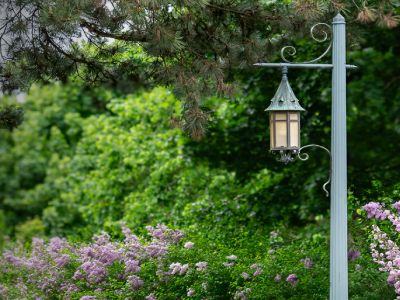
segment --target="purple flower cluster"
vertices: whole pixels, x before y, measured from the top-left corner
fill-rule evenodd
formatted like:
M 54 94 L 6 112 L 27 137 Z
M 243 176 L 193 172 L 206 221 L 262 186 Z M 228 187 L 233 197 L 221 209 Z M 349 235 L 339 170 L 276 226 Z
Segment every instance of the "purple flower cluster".
M 140 289 L 146 284 L 140 275 L 142 264 L 148 261 L 155 261 L 159 268 L 157 272 L 162 271 L 163 265 L 160 261 L 167 253 L 170 246 L 178 243 L 183 237 L 183 231 L 169 229 L 165 225 L 147 226 L 150 240 L 138 238 L 124 224 L 121 229 L 125 237 L 123 243 L 112 241 L 108 233 L 102 233 L 94 236 L 91 243 L 74 247 L 65 240 L 57 237 L 50 239 L 48 243 L 41 239 L 35 238 L 32 241 L 31 251 L 26 256 L 23 248 L 5 251 L 0 259 L 0 272 L 6 272 L 18 275 L 16 288 L 20 291 L 20 298 L 40 299 L 40 297 L 49 298 L 55 295 L 68 299 L 73 297 L 77 293 L 91 292 L 89 295 L 80 298 L 88 300 L 97 298 L 92 293 L 99 293 L 108 288 L 113 282 L 120 281 L 122 288 L 115 292 L 122 294 L 132 292 Z M 189 265 L 177 263 L 170 272 L 182 275 L 187 272 Z M 0 298 L 7 298 L 8 290 L 6 286 L 0 286 Z M 208 265 L 203 262 L 196 267 L 204 271 Z M 155 294 L 149 294 L 145 299 L 156 300 Z M 27 284 L 35 286 L 35 289 L 28 289 Z
M 380 228 L 376 225 L 372 225 L 372 230 L 374 242 L 370 244 L 370 248 L 373 261 L 379 265 L 379 270 L 388 273 L 387 282 L 394 287 L 396 294 L 400 296 L 400 250 L 398 245 L 390 239 L 386 233 L 382 232 Z M 397 201 L 391 206 L 397 210 L 397 215 L 388 210 L 383 211 L 383 205 L 375 202 L 370 202 L 362 207 L 368 212 L 368 218 L 374 218 L 378 220 L 384 220 L 386 219 L 390 221 L 394 227 L 395 231 L 400 232 L 400 220 L 398 216 L 400 212 L 400 201 Z
M 196 268 L 197 271 L 202 272 L 206 270 L 208 266 L 208 263 L 206 262 L 201 261 L 203 262 L 199 262 L 195 264 Z
M 393 203 L 392 207 L 396 209 L 399 214 L 400 212 L 400 201 L 396 201 L 398 202 Z
M 170 270 L 168 274 L 173 275 L 184 275 L 188 270 L 190 265 L 186 264 L 181 265 L 183 264 L 176 262 L 178 263 L 172 263 L 169 268 Z
M 250 267 L 250 269 L 254 270 L 253 276 L 256 277 L 262 274 L 263 272 L 263 271 L 260 264 L 252 264 Z
M 248 299 L 247 296 L 251 291 L 251 289 L 250 288 L 246 288 L 243 290 L 237 291 L 235 294 L 234 299 L 246 300 Z
M 383 208 L 383 207 L 380 203 L 374 202 L 370 202 L 362 207 L 367 213 L 367 217 L 370 218 L 374 218 L 379 220 L 383 220 L 387 218 L 388 214 L 388 211 L 384 211 Z
M 53 238 L 46 244 L 44 240 L 37 238 L 33 238 L 30 253 L 25 256 L 16 254 L 23 251 L 22 249 L 15 248 L 14 251 L 6 250 L 3 255 L 3 259 L 0 260 L 0 271 L 9 273 L 20 271 L 25 273 L 25 279 L 17 278 L 18 282 L 17 287 L 20 291 L 21 295 L 25 297 L 30 294 L 25 283 L 29 282 L 38 288 L 44 296 L 49 296 L 55 289 L 63 289 L 67 292 L 72 289 L 67 289 L 61 285 L 66 275 L 65 267 L 69 264 L 71 255 L 73 255 L 74 248 L 65 240 L 58 238 Z
M 361 254 L 360 251 L 352 249 L 348 251 L 348 258 L 349 260 L 354 261 L 359 258 Z
M 287 282 L 293 286 L 296 286 L 299 280 L 297 276 L 295 274 L 291 274 L 286 278 L 286 282 Z
M 311 259 L 312 258 L 308 258 L 308 257 L 301 260 L 302 261 L 304 266 L 306 269 L 310 269 L 312 268 L 314 264 Z

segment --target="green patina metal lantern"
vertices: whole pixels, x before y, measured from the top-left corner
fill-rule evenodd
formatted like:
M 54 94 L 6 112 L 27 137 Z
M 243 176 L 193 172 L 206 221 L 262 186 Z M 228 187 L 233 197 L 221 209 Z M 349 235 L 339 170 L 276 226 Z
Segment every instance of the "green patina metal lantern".
M 287 72 L 287 67 L 282 67 L 282 79 L 278 89 L 269 106 L 265 111 L 268 111 L 270 116 L 270 151 L 281 151 L 281 153 L 289 151 L 296 152 L 300 149 L 300 112 L 305 110 L 300 105 L 298 100 L 294 94 L 292 89 L 288 81 Z

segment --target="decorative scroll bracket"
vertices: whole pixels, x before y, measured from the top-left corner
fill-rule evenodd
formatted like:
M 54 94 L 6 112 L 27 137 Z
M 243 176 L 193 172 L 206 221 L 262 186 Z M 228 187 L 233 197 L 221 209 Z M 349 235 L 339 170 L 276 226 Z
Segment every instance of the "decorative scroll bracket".
M 296 157 L 301 161 L 305 161 L 309 159 L 309 154 L 307 153 L 302 153 L 302 150 L 312 147 L 319 148 L 324 150 L 329 154 L 330 162 L 330 166 L 329 177 L 328 181 L 323 184 L 323 189 L 325 192 L 327 197 L 329 196 L 329 192 L 326 187 L 330 183 L 331 179 L 332 161 L 331 157 L 331 153 L 326 147 L 316 144 L 310 144 L 302 147 L 297 150 L 283 150 L 279 151 L 280 156 L 277 159 L 277 161 L 287 164 L 291 162 L 295 161 Z
M 306 145 L 300 148 L 297 153 L 297 157 L 302 161 L 305 161 L 309 159 L 309 154 L 307 153 L 301 153 L 302 150 L 307 148 L 314 147 L 319 148 L 324 150 L 329 154 L 330 162 L 329 177 L 328 181 L 323 184 L 323 189 L 325 192 L 327 197 L 329 196 L 329 192 L 326 187 L 331 181 L 332 165 L 332 159 L 330 150 L 323 146 L 316 144 L 308 144 L 310 145 Z
M 331 36 L 332 29 L 331 26 L 325 23 L 317 23 L 311 27 L 310 32 L 312 39 L 317 42 L 322 43 L 328 40 Z M 281 57 L 284 62 L 292 64 L 297 64 L 297 62 L 292 62 L 285 57 L 285 53 L 286 51 L 289 56 L 294 56 L 297 52 L 296 48 L 292 46 L 286 46 L 281 49 Z M 300 64 L 309 64 L 317 62 L 327 55 L 331 49 L 332 47 L 332 39 L 330 39 L 330 42 L 326 50 L 318 57 L 314 59 L 308 61 L 302 62 L 298 62 Z M 328 29 L 329 33 L 325 30 L 321 30 L 322 36 L 322 38 L 318 38 L 315 33 L 315 29 L 320 26 L 324 26 Z

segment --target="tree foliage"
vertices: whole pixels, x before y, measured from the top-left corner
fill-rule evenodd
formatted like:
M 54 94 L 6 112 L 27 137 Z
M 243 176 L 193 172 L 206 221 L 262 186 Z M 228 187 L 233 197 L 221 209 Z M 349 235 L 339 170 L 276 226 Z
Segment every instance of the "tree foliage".
M 393 29 L 398 23 L 396 12 L 397 1 L 341 1 L 337 0 L 277 1 L 238 1 L 234 0 L 202 1 L 185 0 L 167 1 L 138 0 L 134 1 L 87 1 L 77 0 L 69 1 L 59 0 L 50 2 L 42 0 L 29 1 L 21 0 L 2 0 L 0 4 L 3 12 L 2 23 L 0 28 L 3 63 L 1 69 L 2 84 L 4 89 L 27 87 L 35 80 L 47 81 L 54 78 L 65 82 L 70 74 L 78 71 L 86 82 L 119 84 L 126 81 L 132 83 L 173 85 L 176 94 L 183 102 L 184 112 L 179 124 L 195 138 L 202 138 L 209 115 L 203 106 L 202 96 L 218 93 L 228 95 L 234 93 L 235 72 L 267 58 L 275 51 L 275 46 L 289 37 L 300 34 L 313 22 L 330 20 L 333 14 L 339 11 L 347 15 L 350 21 L 357 20 L 362 23 L 375 23 Z M 128 54 L 133 45 L 140 45 L 145 53 L 155 59 L 144 66 Z M 90 51 L 81 45 L 83 41 L 93 47 Z

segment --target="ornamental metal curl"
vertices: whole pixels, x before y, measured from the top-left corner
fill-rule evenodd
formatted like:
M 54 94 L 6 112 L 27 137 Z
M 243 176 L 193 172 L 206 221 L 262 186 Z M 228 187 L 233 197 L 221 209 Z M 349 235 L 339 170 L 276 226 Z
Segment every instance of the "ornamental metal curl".
M 306 145 L 300 148 L 297 153 L 297 156 L 300 160 L 305 161 L 309 159 L 309 154 L 307 153 L 301 153 L 302 150 L 310 147 L 314 147 L 319 148 L 324 150 L 329 154 L 330 160 L 330 168 L 329 177 L 328 181 L 324 183 L 323 188 L 323 189 L 326 193 L 327 198 L 329 196 L 329 192 L 326 187 L 330 182 L 331 180 L 332 162 L 331 153 L 326 147 L 316 144 L 308 144 L 310 145 Z
M 294 63 L 292 64 L 300 63 L 304 64 L 317 62 L 318 61 L 328 54 L 332 47 L 332 39 L 327 49 L 318 57 L 314 59 L 309 61 L 299 62 L 295 62 L 288 60 L 285 56 L 285 52 L 290 56 L 294 56 L 297 52 L 295 47 L 291 46 L 286 46 L 281 49 L 281 57 L 284 62 L 289 63 Z M 322 26 L 326 26 L 329 30 L 331 33 L 331 26 L 325 23 L 317 23 L 311 27 L 310 32 L 312 39 L 317 42 L 321 43 L 327 41 L 328 39 L 331 35 L 325 30 L 320 30 L 322 31 L 318 34 L 322 34 L 322 38 L 318 38 L 315 34 L 315 28 L 322 25 Z

